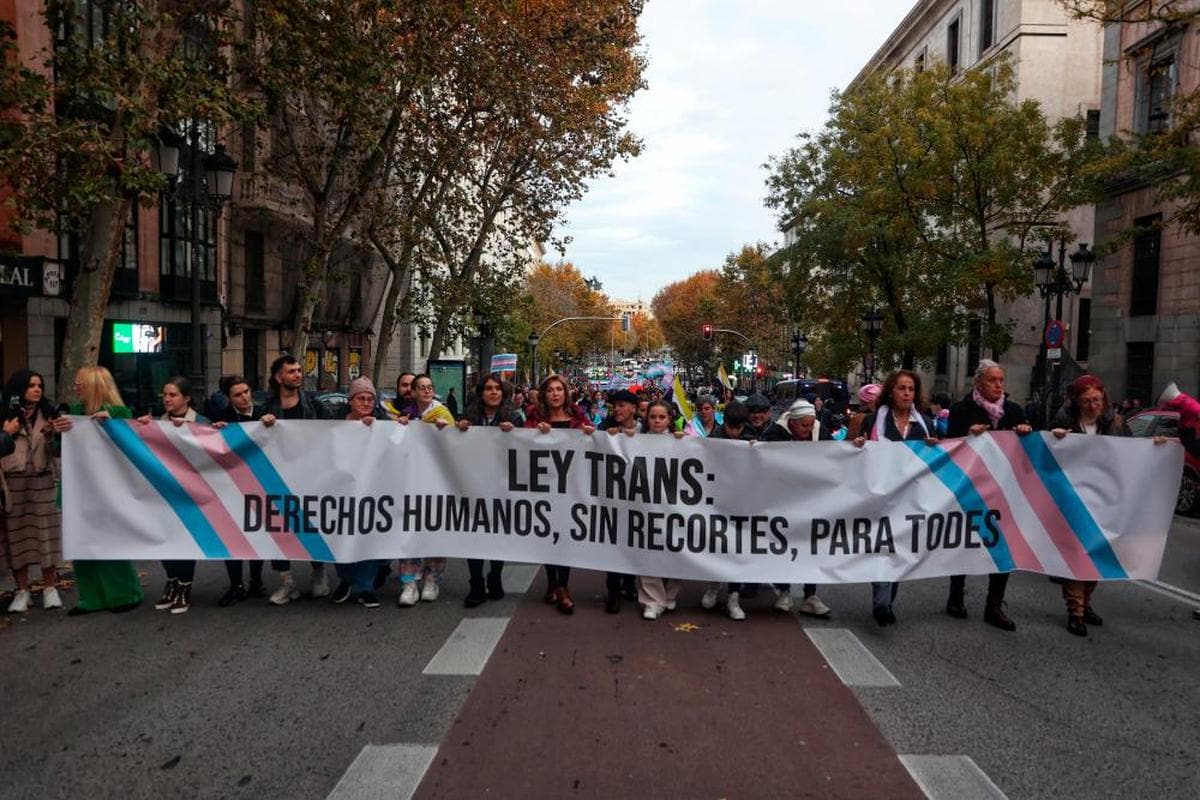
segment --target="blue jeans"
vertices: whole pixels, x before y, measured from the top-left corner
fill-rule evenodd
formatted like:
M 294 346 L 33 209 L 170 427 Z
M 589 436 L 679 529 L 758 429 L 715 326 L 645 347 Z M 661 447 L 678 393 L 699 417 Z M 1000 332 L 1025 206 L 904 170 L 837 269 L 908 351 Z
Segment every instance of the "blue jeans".
M 351 583 L 353 587 L 352 593 L 356 595 L 374 590 L 374 581 L 380 566 L 384 561 L 376 559 L 351 563 L 339 563 L 335 565 L 336 572 L 340 580 Z

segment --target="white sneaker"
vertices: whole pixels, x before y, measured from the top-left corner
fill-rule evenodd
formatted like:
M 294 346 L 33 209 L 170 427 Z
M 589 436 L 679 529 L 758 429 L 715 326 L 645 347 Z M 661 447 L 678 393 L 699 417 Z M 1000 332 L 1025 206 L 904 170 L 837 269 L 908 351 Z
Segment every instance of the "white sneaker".
M 19 590 L 14 593 L 13 599 L 7 609 L 8 613 L 25 613 L 28 609 L 30 604 L 31 596 L 29 590 Z
M 731 620 L 740 621 L 745 619 L 746 615 L 740 606 L 738 592 L 733 592 L 728 595 L 726 604 L 727 608 L 727 613 Z
M 47 610 L 62 608 L 63 605 L 59 594 L 55 586 L 51 586 L 44 589 L 42 595 L 42 607 Z
M 416 605 L 420 598 L 416 582 L 403 582 L 402 589 L 398 599 L 398 606 L 403 607 L 411 607 Z
M 284 578 L 280 586 L 269 596 L 269 603 L 280 606 L 285 604 L 300 597 L 300 593 L 296 588 L 293 580 L 290 575 Z
M 709 610 L 713 609 L 716 605 L 719 596 L 720 588 L 720 584 L 715 584 L 709 586 L 704 593 L 701 600 L 702 608 Z
M 662 607 L 654 603 L 650 603 L 645 606 L 642 615 L 645 620 L 655 620 L 659 618 L 662 612 Z
M 432 602 L 437 600 L 440 590 L 436 580 L 433 575 L 428 575 L 423 579 L 420 591 L 420 601 Z
M 806 598 L 797 606 L 797 610 L 801 613 L 817 617 L 828 617 L 831 613 L 831 609 L 819 599 L 815 594 Z
M 328 578 L 324 569 L 314 570 L 311 592 L 311 596 L 315 599 L 326 597 L 331 594 L 331 590 Z
M 777 599 L 774 605 L 775 610 L 783 612 L 790 612 L 793 606 L 792 596 L 791 598 L 790 590 L 784 591 L 776 589 Z
M 677 606 L 677 601 L 671 600 L 666 603 L 663 607 L 665 611 L 671 612 L 676 610 Z

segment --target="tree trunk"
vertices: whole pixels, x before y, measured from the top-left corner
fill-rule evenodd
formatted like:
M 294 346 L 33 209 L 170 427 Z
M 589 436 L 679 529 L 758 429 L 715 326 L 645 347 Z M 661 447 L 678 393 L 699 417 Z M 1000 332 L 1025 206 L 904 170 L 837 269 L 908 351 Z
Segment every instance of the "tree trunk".
M 384 377 L 383 372 L 387 353 L 399 322 L 401 304 L 406 296 L 411 248 L 406 246 L 399 258 L 392 258 L 386 247 L 381 243 L 375 235 L 371 234 L 370 238 L 373 246 L 389 266 L 391 281 L 384 304 L 384 310 L 377 338 L 372 376 L 378 385 Z
M 315 309 L 323 290 L 332 248 L 325 244 L 321 244 L 305 263 L 292 322 L 295 336 L 291 350 L 292 354 L 303 363 L 308 341 L 312 330 Z
M 426 363 L 425 371 L 428 372 L 429 368 L 429 364 L 439 356 L 444 346 L 443 343 L 448 333 L 450 317 L 455 313 L 452 309 L 444 309 L 439 314 L 431 341 Z
M 131 199 L 122 197 L 98 206 L 91 214 L 81 245 L 81 255 L 78 274 L 73 287 L 63 349 L 63 359 L 57 374 L 57 393 L 60 399 L 65 398 L 64 388 L 70 385 L 76 372 L 81 368 L 97 365 L 101 339 L 115 267 L 124 231 L 124 221 L 128 218 Z

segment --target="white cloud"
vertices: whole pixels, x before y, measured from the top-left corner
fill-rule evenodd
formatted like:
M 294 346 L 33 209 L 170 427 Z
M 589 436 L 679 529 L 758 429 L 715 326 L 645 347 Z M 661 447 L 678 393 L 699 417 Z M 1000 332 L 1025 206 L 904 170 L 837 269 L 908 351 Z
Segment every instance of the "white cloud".
M 831 90 L 848 83 L 908 11 L 910 4 L 896 0 L 854 0 L 830 5 L 792 0 L 657 0 L 647 4 L 640 25 L 649 62 L 646 75 L 649 88 L 635 98 L 630 109 L 631 130 L 646 143 L 642 156 L 615 168 L 615 177 L 597 180 L 584 200 L 568 210 L 569 224 L 558 233 L 574 237 L 566 255 L 585 273 L 598 275 L 611 296 L 650 298 L 662 286 L 702 268 L 719 267 L 726 254 L 754 241 L 777 239 L 774 220 L 763 204 L 765 172 L 760 165 L 792 144 L 797 132 L 818 127 L 824 120 Z

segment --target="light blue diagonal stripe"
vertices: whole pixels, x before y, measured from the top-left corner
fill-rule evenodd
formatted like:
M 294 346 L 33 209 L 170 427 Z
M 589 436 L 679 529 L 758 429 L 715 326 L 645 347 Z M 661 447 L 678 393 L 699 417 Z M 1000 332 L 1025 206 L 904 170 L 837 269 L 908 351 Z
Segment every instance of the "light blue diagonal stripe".
M 259 480 L 267 494 L 290 495 L 291 491 L 270 461 L 255 442 L 246 434 L 240 425 L 234 424 L 223 428 L 221 432 L 232 452 L 243 460 Z M 297 539 L 307 550 L 314 561 L 337 561 L 320 533 L 295 532 Z
M 978 511 L 981 517 L 990 509 L 970 478 L 958 465 L 953 462 L 950 455 L 946 450 L 917 441 L 903 443 L 929 467 L 932 473 L 952 492 L 963 511 Z M 998 532 L 996 545 L 987 549 L 999 572 L 1009 572 L 1015 569 L 1015 563 L 1003 533 Z
M 1079 539 L 1102 577 L 1109 579 L 1124 579 L 1128 576 L 1107 539 L 1058 463 L 1041 434 L 1018 437 L 1019 442 L 1046 488 L 1063 515 L 1075 536 Z
M 184 488 L 139 436 L 129 426 L 134 423 L 123 420 L 109 420 L 100 424 L 101 428 L 126 457 L 161 495 L 184 524 L 206 558 L 230 558 L 230 552 L 207 518 Z

